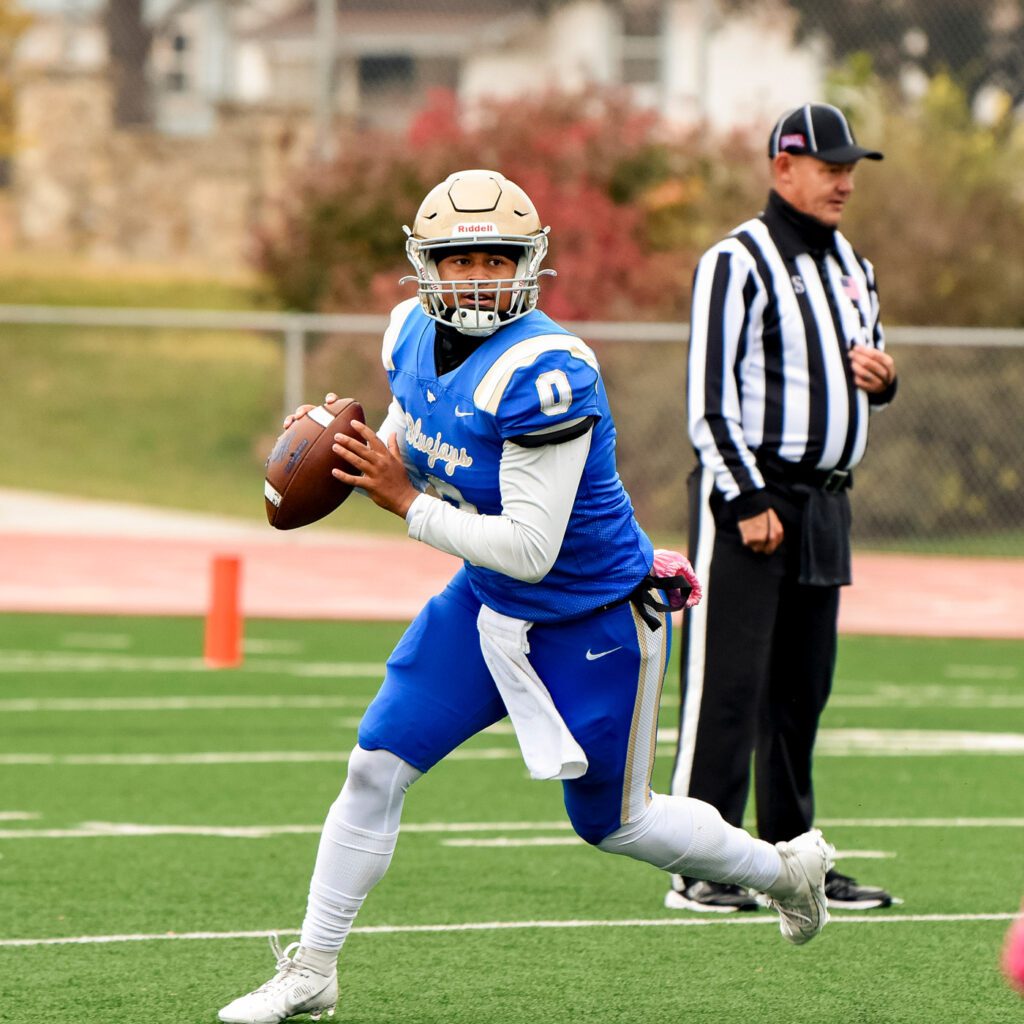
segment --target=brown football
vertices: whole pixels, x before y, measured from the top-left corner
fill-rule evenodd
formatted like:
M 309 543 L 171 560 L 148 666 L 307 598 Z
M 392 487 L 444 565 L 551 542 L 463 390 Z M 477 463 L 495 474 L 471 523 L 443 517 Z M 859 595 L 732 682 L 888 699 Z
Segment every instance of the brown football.
M 359 472 L 333 452 L 334 435 L 338 433 L 361 439 L 351 426 L 353 421 L 364 421 L 364 412 L 359 402 L 350 398 L 340 398 L 326 405 L 317 406 L 295 421 L 278 438 L 267 460 L 264 491 L 267 517 L 271 525 L 280 530 L 294 529 L 320 520 L 336 509 L 351 493 L 352 488 L 334 477 L 330 471 L 337 467 L 357 476 Z

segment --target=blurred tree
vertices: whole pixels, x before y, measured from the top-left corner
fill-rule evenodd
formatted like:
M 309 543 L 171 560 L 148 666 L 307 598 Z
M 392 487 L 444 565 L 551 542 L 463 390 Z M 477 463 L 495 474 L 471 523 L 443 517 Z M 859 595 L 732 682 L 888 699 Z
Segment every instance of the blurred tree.
M 633 107 L 623 95 L 598 89 L 584 94 L 553 94 L 482 104 L 470 120 L 463 117 L 451 92 L 435 91 L 403 140 L 379 134 L 341 140 L 335 161 L 298 181 L 256 236 L 256 259 L 287 306 L 295 308 L 365 309 L 369 303 L 383 309 L 411 292 L 396 283 L 408 271 L 398 226 L 411 223 L 422 196 L 451 172 L 463 167 L 494 167 L 524 187 L 553 231 L 550 263 L 560 275 L 544 284 L 544 306 L 553 316 L 573 319 L 635 317 L 650 319 L 677 315 L 687 282 L 687 268 L 670 246 L 657 246 L 650 234 L 644 196 L 673 173 L 679 150 L 663 140 L 656 116 Z
M 114 91 L 114 121 L 116 125 L 125 127 L 149 125 L 151 117 L 147 64 L 152 41 L 152 33 L 144 17 L 144 0 L 107 0 L 104 16 L 104 25 L 108 44 L 110 72 Z
M 930 77 L 939 72 L 949 72 L 972 98 L 983 86 L 993 85 L 1006 89 L 1017 103 L 1024 98 L 1024 3 L 1020 0 L 845 0 L 839 4 L 819 0 L 787 0 L 799 14 L 799 35 L 824 34 L 839 59 L 860 52 L 869 54 L 879 74 L 892 82 L 908 67 L 918 67 Z M 726 8 L 739 9 L 765 5 L 765 0 L 720 0 Z
M 592 90 L 585 93 L 544 95 L 484 104 L 467 117 L 450 92 L 436 91 L 404 137 L 362 134 L 340 139 L 336 160 L 293 181 L 255 235 L 255 258 L 279 300 L 291 309 L 383 310 L 413 292 L 396 282 L 410 271 L 402 250 L 401 224 L 410 224 L 422 196 L 449 173 L 463 167 L 493 167 L 519 183 L 531 195 L 551 233 L 550 265 L 559 275 L 543 284 L 543 308 L 561 320 L 685 320 L 692 273 L 701 252 L 761 208 L 770 183 L 762 136 L 714 138 L 671 129 L 615 91 Z M 862 135 L 887 153 L 885 163 L 860 168 L 856 196 L 844 221 L 844 234 L 879 267 L 887 323 L 1020 326 L 1024 323 L 1024 197 L 1020 189 L 1020 168 L 1024 163 L 1024 134 L 1008 112 L 992 126 L 972 120 L 965 93 L 948 76 L 936 75 L 924 100 L 902 109 L 885 86 L 856 69 L 833 88 L 870 120 Z
M 15 85 L 13 75 L 13 63 L 14 51 L 18 40 L 31 23 L 31 18 L 19 9 L 14 0 L 0 0 L 0 187 L 7 183 L 7 159 L 13 151 L 15 143 L 14 105 L 15 95 Z
M 922 101 L 908 110 L 880 99 L 888 112 L 869 137 L 885 152 L 885 163 L 858 170 L 857 191 L 842 229 L 879 268 L 883 305 L 888 323 L 972 326 L 1024 326 L 1024 198 L 1021 188 L 1021 168 L 1024 164 L 1024 130 L 1008 111 L 993 125 L 979 124 L 971 117 L 965 93 L 946 75 L 936 75 Z

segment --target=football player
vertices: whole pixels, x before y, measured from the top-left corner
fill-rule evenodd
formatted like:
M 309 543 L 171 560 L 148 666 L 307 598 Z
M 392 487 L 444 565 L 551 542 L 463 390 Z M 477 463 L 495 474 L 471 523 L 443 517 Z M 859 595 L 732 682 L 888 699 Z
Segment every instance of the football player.
M 532 777 L 562 780 L 566 810 L 576 832 L 597 849 L 649 862 L 661 870 L 748 886 L 779 911 L 782 934 L 797 945 L 814 937 L 828 920 L 823 885 L 833 852 L 816 830 L 774 847 L 726 823 L 710 804 L 651 792 L 658 706 L 672 632 L 667 601 L 696 585 L 683 558 L 656 551 L 638 523 L 615 466 L 615 430 L 597 359 L 586 343 L 536 309 L 548 236 L 527 193 L 495 171 L 456 172 L 426 196 L 407 235 L 406 252 L 415 270 L 417 296 L 396 306 L 383 340 L 383 361 L 394 400 L 379 432 L 361 425 L 362 441 L 337 434 L 335 450 L 362 474 L 334 473 L 407 522 L 410 537 L 463 558 L 464 565 L 443 592 L 430 600 L 391 653 L 381 688 L 363 717 L 343 788 L 326 816 L 299 942 L 283 950 L 273 942 L 278 970 L 268 982 L 220 1010 L 221 1022 L 272 1024 L 295 1014 L 333 1012 L 338 996 L 337 959 L 360 906 L 390 865 L 407 788 L 465 740 L 509 715 Z

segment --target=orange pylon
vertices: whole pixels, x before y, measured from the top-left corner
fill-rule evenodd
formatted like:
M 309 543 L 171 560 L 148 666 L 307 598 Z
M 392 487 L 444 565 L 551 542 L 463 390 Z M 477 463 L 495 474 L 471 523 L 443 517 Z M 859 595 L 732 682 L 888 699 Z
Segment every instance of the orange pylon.
M 243 630 L 240 600 L 241 559 L 236 556 L 217 555 L 213 559 L 211 565 L 211 594 L 205 629 L 204 659 L 208 667 L 215 668 L 238 667 L 242 662 L 242 636 Z

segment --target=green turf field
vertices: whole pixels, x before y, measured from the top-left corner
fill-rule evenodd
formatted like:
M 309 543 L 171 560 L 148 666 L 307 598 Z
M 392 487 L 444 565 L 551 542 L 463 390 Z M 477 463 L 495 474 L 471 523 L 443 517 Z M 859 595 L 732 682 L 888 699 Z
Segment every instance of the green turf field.
M 558 785 L 529 782 L 507 729 L 484 734 L 415 785 L 407 800 L 403 835 L 388 877 L 369 899 L 344 953 L 338 1021 L 355 1024 L 447 1024 L 613 1022 L 718 1022 L 990 1024 L 1024 1019 L 1024 1005 L 998 974 L 998 947 L 1024 891 L 1024 644 L 843 637 L 836 691 L 823 724 L 818 763 L 819 824 L 843 852 L 842 868 L 905 898 L 900 908 L 835 917 L 822 936 L 803 949 L 784 944 L 768 912 L 723 920 L 663 910 L 665 879 L 650 867 L 596 853 L 564 827 Z M 298 928 L 322 816 L 342 781 L 343 761 L 399 625 L 249 622 L 244 669 L 204 671 L 199 620 L 7 615 L 0 623 L 0 1021 L 21 1024 L 49 1020 L 94 1024 L 214 1022 L 218 1007 L 268 977 L 274 967 L 262 932 Z M 665 787 L 676 708 L 673 671 L 666 696 L 656 784 Z

